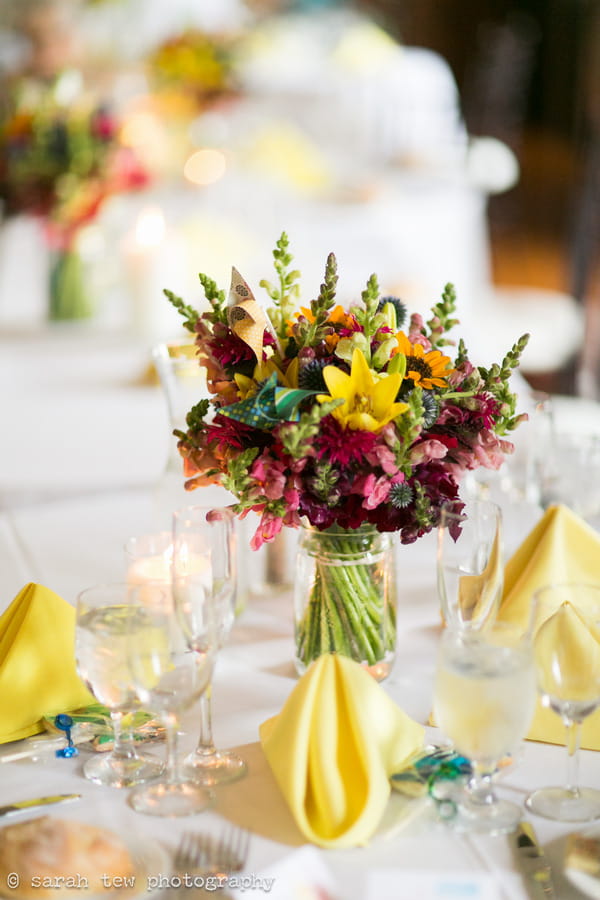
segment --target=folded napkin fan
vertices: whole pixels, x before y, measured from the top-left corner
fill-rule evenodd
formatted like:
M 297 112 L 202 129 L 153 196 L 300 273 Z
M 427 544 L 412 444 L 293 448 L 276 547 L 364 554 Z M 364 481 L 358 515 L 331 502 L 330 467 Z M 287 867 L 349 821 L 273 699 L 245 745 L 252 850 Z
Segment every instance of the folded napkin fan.
M 543 516 L 506 564 L 503 596 L 499 612 L 499 620 L 526 623 L 531 598 L 537 590 L 546 584 L 573 582 L 600 583 L 600 535 L 590 526 L 564 505 L 552 505 Z M 527 737 L 532 740 L 565 744 L 565 728 L 559 716 L 538 702 L 534 718 Z M 600 750 L 600 709 L 583 722 L 581 744 L 584 748 Z M 577 654 L 574 643 L 568 651 Z
M 272 772 L 300 830 L 308 840 L 323 847 L 350 847 L 367 843 L 379 824 L 390 795 L 389 775 L 402 768 L 408 758 L 424 744 L 424 729 L 403 712 L 364 668 L 348 658 L 334 654 L 326 654 L 317 659 L 299 680 L 279 715 L 264 722 L 260 728 L 260 739 Z
M 0 743 L 21 739 L 44 730 L 43 717 L 91 704 L 93 698 L 77 674 L 74 655 L 75 609 L 55 593 L 39 584 L 29 583 L 18 594 L 0 618 Z

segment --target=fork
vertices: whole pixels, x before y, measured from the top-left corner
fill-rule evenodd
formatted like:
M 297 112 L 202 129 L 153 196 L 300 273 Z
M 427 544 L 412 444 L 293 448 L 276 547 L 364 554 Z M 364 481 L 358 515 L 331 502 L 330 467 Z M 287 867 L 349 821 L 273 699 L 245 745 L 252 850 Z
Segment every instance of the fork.
M 235 826 L 227 825 L 219 837 L 208 833 L 184 832 L 173 856 L 176 869 L 190 873 L 195 872 L 203 874 L 220 875 L 225 875 L 242 870 L 247 859 L 250 837 L 249 832 Z

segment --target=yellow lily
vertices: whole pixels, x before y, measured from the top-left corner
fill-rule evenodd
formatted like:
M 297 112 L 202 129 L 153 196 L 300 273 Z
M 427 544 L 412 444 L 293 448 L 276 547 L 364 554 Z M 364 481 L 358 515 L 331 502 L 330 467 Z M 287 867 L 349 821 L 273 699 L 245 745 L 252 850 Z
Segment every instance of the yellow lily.
M 359 349 L 355 349 L 352 358 L 351 371 L 349 375 L 335 366 L 326 366 L 323 370 L 323 376 L 330 394 L 317 396 L 320 403 L 342 398 L 345 402 L 332 411 L 332 415 L 338 420 L 344 429 L 377 432 L 408 409 L 408 404 L 394 402 L 402 381 L 400 374 L 387 374 L 379 377 L 370 370 L 364 355 Z
M 234 378 L 238 388 L 238 393 L 240 400 L 253 396 L 258 391 L 259 385 L 275 372 L 277 373 L 278 384 L 290 388 L 298 388 L 298 380 L 299 360 L 296 358 L 292 360 L 285 373 L 270 359 L 260 363 L 255 367 L 252 378 L 239 374 L 235 374 Z

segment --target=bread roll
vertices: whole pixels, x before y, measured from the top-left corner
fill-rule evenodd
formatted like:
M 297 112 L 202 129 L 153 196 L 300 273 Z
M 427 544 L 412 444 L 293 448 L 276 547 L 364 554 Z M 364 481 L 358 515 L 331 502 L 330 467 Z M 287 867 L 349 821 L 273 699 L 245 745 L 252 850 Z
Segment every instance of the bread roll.
M 136 871 L 133 859 L 124 843 L 110 831 L 79 822 L 44 816 L 6 826 L 0 830 L 0 893 L 6 897 L 27 900 L 41 900 L 80 896 L 83 892 L 89 897 L 117 888 L 124 896 L 134 891 Z
M 596 878 L 600 878 L 600 838 L 589 837 L 579 833 L 572 833 L 567 837 L 565 859 L 565 865 L 569 868 L 583 872 Z

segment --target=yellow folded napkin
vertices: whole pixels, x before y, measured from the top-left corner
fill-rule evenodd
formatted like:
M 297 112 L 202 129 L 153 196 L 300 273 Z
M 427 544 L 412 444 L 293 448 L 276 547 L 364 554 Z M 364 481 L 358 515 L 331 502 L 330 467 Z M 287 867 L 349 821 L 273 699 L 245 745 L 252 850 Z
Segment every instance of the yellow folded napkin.
M 562 603 L 559 607 L 539 628 L 535 637 L 535 652 L 539 686 L 549 695 L 563 701 L 594 702 L 600 692 L 600 641 L 596 623 L 589 621 L 581 611 L 567 601 Z
M 571 582 L 590 583 L 600 582 L 600 536 L 595 530 L 568 508 L 562 505 L 553 505 L 548 508 L 540 520 L 506 564 L 503 596 L 498 617 L 506 621 L 527 621 L 529 605 L 534 592 L 546 584 Z
M 529 615 L 529 606 L 534 593 L 545 584 L 571 582 L 600 583 L 600 536 L 595 530 L 563 504 L 550 507 L 506 564 L 503 596 L 499 613 L 500 620 L 525 623 Z M 538 701 L 534 718 L 527 737 L 532 740 L 564 744 L 566 739 L 565 728 L 559 716 Z M 581 745 L 588 749 L 600 750 L 600 709 L 583 722 Z
M 21 739 L 44 730 L 41 720 L 44 715 L 53 715 L 87 705 L 95 701 L 77 674 L 74 653 L 75 610 L 52 590 L 30 582 L 18 594 L 0 618 L 0 743 Z
M 424 744 L 424 729 L 399 709 L 382 688 L 358 663 L 337 654 L 326 654 L 316 660 L 298 682 L 279 715 L 263 723 L 260 728 L 260 739 L 269 764 L 299 829 L 308 840 L 323 847 L 350 847 L 367 843 L 379 824 L 390 795 L 389 775 L 400 769 L 409 757 Z

